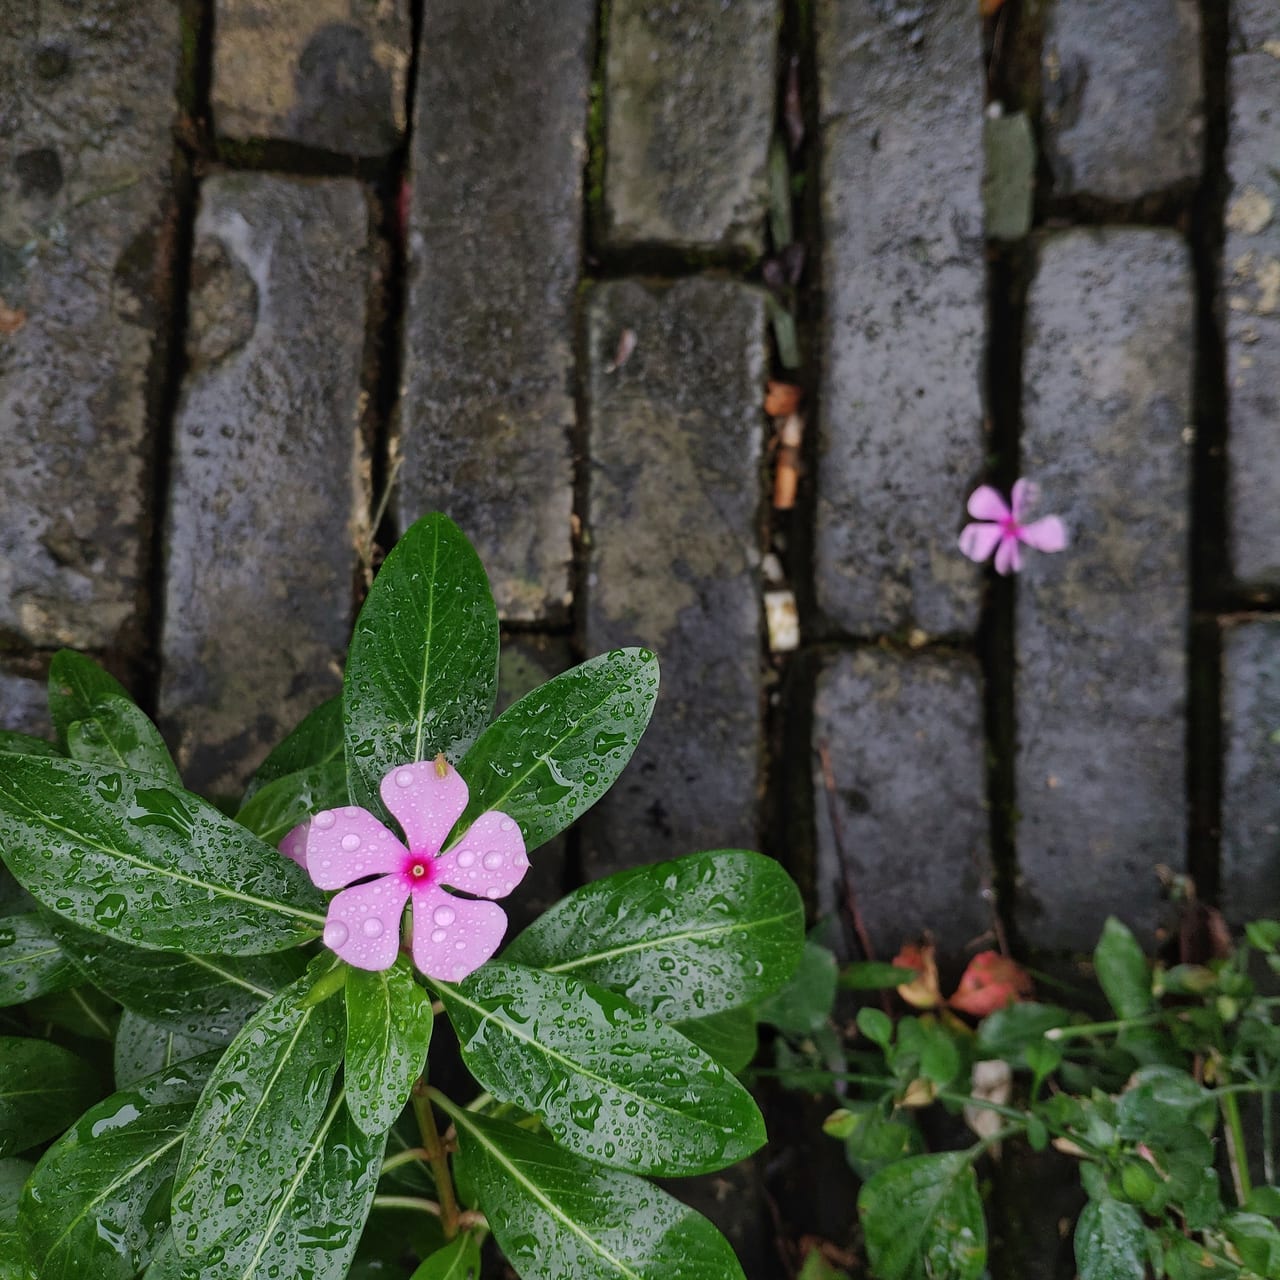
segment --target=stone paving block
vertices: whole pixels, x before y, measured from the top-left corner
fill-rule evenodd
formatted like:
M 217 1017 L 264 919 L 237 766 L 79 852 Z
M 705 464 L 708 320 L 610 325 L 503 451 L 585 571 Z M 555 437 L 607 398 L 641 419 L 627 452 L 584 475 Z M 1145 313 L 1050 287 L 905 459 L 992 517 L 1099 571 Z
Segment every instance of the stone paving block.
M 1050 164 L 1056 193 L 1130 200 L 1198 179 L 1203 165 L 1204 121 L 1198 0 L 1052 0 L 1042 44 L 1043 144 Z
M 0 729 L 30 734 L 41 738 L 52 739 L 54 735 L 48 710 L 47 681 L 27 672 L 0 667 Z
M 813 720 L 817 898 L 822 914 L 839 919 L 841 868 L 818 751 L 821 742 L 828 746 L 849 874 L 878 957 L 886 960 L 926 929 L 933 932 L 944 957 L 959 958 L 967 944 L 990 929 L 993 915 L 982 893 L 991 883 L 981 672 L 969 655 L 893 654 L 875 648 L 840 654 L 819 674 Z
M 1187 668 L 1189 461 L 1194 306 L 1192 268 L 1184 241 L 1174 232 L 1150 230 L 1065 233 L 1046 242 L 1029 298 L 1024 369 L 1023 473 L 1043 485 L 1042 511 L 1061 514 L 1072 542 L 1062 554 L 1031 557 L 1019 579 L 1017 605 L 1017 849 L 1021 874 L 1020 921 L 1025 936 L 1040 947 L 1090 950 L 1106 915 L 1118 911 L 1137 932 L 1149 934 L 1155 922 L 1158 862 L 1180 869 L 1185 864 L 1184 755 Z
M 1280 913 L 1280 771 L 1280 619 L 1255 619 L 1225 628 L 1223 639 L 1223 667 L 1224 769 L 1222 803 L 1221 905 L 1233 925 Z
M 153 346 L 166 322 L 162 303 L 173 232 L 172 139 L 180 46 L 177 6 L 170 0 L 102 3 L 89 9 L 0 0 L 0 448 L 0 633 L 19 645 L 92 649 L 129 648 L 149 553 L 147 393 Z
M 1228 440 L 1229 502 L 1233 568 L 1237 577 L 1251 583 L 1280 587 L 1280 339 L 1280 93 L 1280 6 L 1272 7 L 1270 24 L 1255 23 L 1253 44 L 1229 60 L 1230 117 L 1227 167 L 1231 186 L 1227 201 L 1224 255 L 1229 422 Z
M 678 4 L 656 4 L 649 0 L 611 0 L 605 38 L 603 239 L 612 247 L 659 244 L 691 250 L 739 250 L 758 255 L 763 249 L 763 223 L 767 199 L 767 154 L 773 128 L 778 14 L 775 0 L 686 0 Z
M 968 631 L 976 626 L 981 574 L 955 547 L 967 494 L 983 465 L 981 382 L 984 357 L 985 287 L 983 224 L 983 74 L 979 19 L 970 0 L 949 0 L 900 13 L 872 0 L 821 0 L 817 13 L 822 104 L 825 331 L 822 341 L 815 563 L 818 605 L 832 623 L 850 634 L 867 635 L 913 626 L 932 634 Z
M 415 117 L 402 418 L 403 458 L 396 509 L 402 528 L 428 510 L 443 509 L 464 529 L 484 560 L 503 619 L 524 621 L 563 617 L 570 603 L 575 297 L 580 261 L 580 207 L 593 11 L 590 0 L 570 0 L 547 7 L 532 0 L 443 0 L 426 5 Z
M 757 583 L 762 454 L 761 395 L 766 372 L 764 299 L 760 292 L 724 281 L 691 278 L 658 292 L 630 280 L 595 287 L 588 302 L 589 560 L 584 639 L 589 656 L 620 646 L 642 645 L 655 651 L 661 664 L 661 690 L 649 730 L 619 783 L 582 821 L 584 867 L 592 879 L 629 866 L 710 848 L 756 847 L 761 757 L 761 608 Z M 622 367 L 609 372 L 622 331 L 636 334 L 635 350 Z
M 160 711 L 188 785 L 220 794 L 234 793 L 270 747 L 312 707 L 336 691 L 352 620 L 352 592 L 368 513 L 368 462 L 357 430 L 365 316 L 371 269 L 366 198 L 355 180 L 306 180 L 245 173 L 213 177 L 203 184 L 196 233 L 188 339 L 190 365 L 177 411 L 167 538 Z
M 395 149 L 405 129 L 407 83 L 412 41 L 409 0 L 215 0 L 211 108 L 218 137 L 235 141 L 276 140 L 302 144 L 345 155 L 373 158 Z

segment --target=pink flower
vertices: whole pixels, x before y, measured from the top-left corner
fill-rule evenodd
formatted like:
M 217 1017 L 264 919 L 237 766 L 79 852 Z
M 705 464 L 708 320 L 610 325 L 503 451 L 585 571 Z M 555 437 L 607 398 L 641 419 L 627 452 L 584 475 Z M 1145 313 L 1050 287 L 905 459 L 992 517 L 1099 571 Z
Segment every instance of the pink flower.
M 1039 497 L 1038 487 L 1030 481 L 1021 478 L 1013 485 L 1011 509 L 993 487 L 982 485 L 969 496 L 967 507 L 969 514 L 982 523 L 969 523 L 961 532 L 958 545 L 963 554 L 975 561 L 985 561 L 995 552 L 995 569 L 1003 576 L 1022 568 L 1020 543 L 1044 552 L 1058 552 L 1067 545 L 1067 535 L 1061 519 L 1052 515 L 1024 524 L 1025 515 Z
M 322 941 L 349 964 L 369 971 L 392 966 L 400 948 L 400 925 L 406 901 L 413 899 L 412 952 L 414 964 L 429 977 L 453 982 L 464 978 L 493 956 L 507 929 L 507 914 L 492 900 L 510 894 L 529 867 L 522 835 L 515 820 L 494 809 L 480 815 L 453 849 L 441 854 L 441 845 L 468 803 L 468 785 L 440 755 L 436 760 L 400 766 L 387 773 L 379 786 L 382 799 L 406 833 L 407 847 L 368 811 L 354 806 L 322 811 L 289 833 L 280 844 L 281 852 L 304 867 L 319 888 L 342 890 L 331 899 Z M 473 896 L 456 897 L 448 888 Z

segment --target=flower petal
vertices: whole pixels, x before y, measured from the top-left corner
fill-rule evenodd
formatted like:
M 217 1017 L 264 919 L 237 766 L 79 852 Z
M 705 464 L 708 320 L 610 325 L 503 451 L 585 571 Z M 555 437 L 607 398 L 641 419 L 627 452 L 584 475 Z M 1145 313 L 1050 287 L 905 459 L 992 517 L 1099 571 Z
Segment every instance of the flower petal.
M 1013 486 L 1011 496 L 1012 512 L 1015 522 L 1020 522 L 1026 514 L 1038 501 L 1040 494 L 1040 487 L 1035 483 L 1027 479 L 1019 479 Z
M 1050 553 L 1063 550 L 1067 544 L 1067 537 L 1065 526 L 1058 516 L 1046 516 L 1025 526 L 1019 530 L 1019 537 L 1022 542 L 1040 551 Z
M 465 899 L 448 895 L 435 885 L 412 891 L 414 919 L 412 945 L 413 960 L 418 969 L 429 977 L 452 982 L 460 981 L 487 961 L 496 951 L 506 931 L 507 917 L 503 909 L 492 902 Z
M 977 520 L 1001 521 L 1010 514 L 1009 509 L 999 492 L 990 486 L 982 485 L 970 495 L 967 504 L 968 513 Z
M 322 889 L 340 889 L 363 877 L 401 869 L 407 852 L 394 835 L 366 810 L 353 806 L 341 808 L 323 811 L 312 818 L 306 846 L 307 869 L 313 882 Z
M 394 962 L 400 946 L 400 924 L 409 889 L 399 877 L 389 876 L 346 889 L 334 896 L 330 903 L 322 940 L 324 944 L 348 963 L 358 968 L 369 970 L 387 970 Z
M 380 792 L 384 803 L 403 828 L 410 852 L 433 855 L 438 853 L 447 835 L 466 807 L 469 792 L 465 782 L 452 766 L 445 765 L 445 775 L 441 777 L 434 761 L 423 761 L 393 768 L 381 779 Z
M 440 856 L 436 882 L 482 898 L 501 898 L 512 892 L 528 870 L 529 863 L 520 829 L 513 819 L 498 811 L 489 810 L 479 816 L 456 846 Z
M 1001 538 L 995 557 L 995 570 L 1002 575 L 1007 575 L 1012 572 L 1017 572 L 1021 567 L 1021 556 L 1019 544 L 1016 535 L 1008 534 Z
M 1002 538 L 1002 531 L 1000 525 L 988 523 L 969 523 L 961 532 L 959 539 L 959 547 L 963 554 L 977 562 L 982 562 L 989 558 Z
M 280 842 L 278 848 L 283 855 L 292 860 L 305 870 L 307 866 L 306 848 L 310 830 L 310 819 L 294 827 Z

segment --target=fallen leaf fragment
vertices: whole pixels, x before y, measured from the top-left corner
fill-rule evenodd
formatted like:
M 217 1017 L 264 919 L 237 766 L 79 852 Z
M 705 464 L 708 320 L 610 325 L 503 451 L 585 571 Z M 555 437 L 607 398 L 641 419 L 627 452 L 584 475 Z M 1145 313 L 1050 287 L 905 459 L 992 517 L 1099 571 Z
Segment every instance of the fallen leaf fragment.
M 796 411 L 802 394 L 801 388 L 793 384 L 774 380 L 767 382 L 767 388 L 764 406 L 766 414 L 772 417 L 786 417 Z
M 1032 982 L 1028 973 L 1017 963 L 995 951 L 985 951 L 975 956 L 964 972 L 955 993 L 949 1000 L 950 1007 L 977 1017 L 985 1016 L 1029 996 L 1032 992 Z
M 793 651 L 799 647 L 800 633 L 798 610 L 794 593 L 786 589 L 765 591 L 764 598 L 768 638 L 770 651 L 776 653 Z
M 635 330 L 625 327 L 621 332 L 613 360 L 606 367 L 605 372 L 610 374 L 622 369 L 632 356 L 637 346 L 638 338 Z
M 980 16 L 987 18 L 994 16 L 1004 4 L 1004 0 L 979 0 L 979 8 Z
M 19 308 L 11 308 L 7 306 L 2 298 L 0 298 L 0 334 L 8 335 L 18 332 L 25 325 L 27 318 L 26 312 Z
M 942 1002 L 934 946 L 928 942 L 920 944 L 905 944 L 891 963 L 896 966 L 914 970 L 918 976 L 913 981 L 897 986 L 897 993 L 909 1004 L 918 1009 L 934 1008 Z
M 776 510 L 789 510 L 794 507 L 800 467 L 800 448 L 803 438 L 804 420 L 798 413 L 792 412 L 785 419 L 777 437 L 777 449 L 773 505 Z

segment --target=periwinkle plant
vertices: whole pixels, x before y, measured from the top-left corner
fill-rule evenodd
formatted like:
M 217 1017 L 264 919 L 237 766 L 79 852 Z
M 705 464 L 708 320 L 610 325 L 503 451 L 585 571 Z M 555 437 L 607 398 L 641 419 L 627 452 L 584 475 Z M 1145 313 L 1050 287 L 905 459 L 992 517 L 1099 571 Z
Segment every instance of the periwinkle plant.
M 715 1279 L 743 1274 L 728 1244 L 706 1220 L 645 1179 L 718 1171 L 764 1143 L 760 1111 L 736 1077 L 754 1047 L 754 1006 L 788 981 L 803 951 L 803 912 L 797 889 L 777 864 L 755 853 L 721 849 L 622 873 L 574 892 L 498 951 L 507 921 L 494 899 L 515 893 L 535 851 L 599 799 L 626 765 L 651 715 L 658 688 L 658 662 L 646 649 L 616 649 L 551 680 L 495 719 L 499 620 L 476 552 L 442 515 L 415 524 L 387 557 L 356 623 L 341 696 L 319 707 L 265 759 L 234 817 L 186 790 L 157 730 L 106 672 L 69 651 L 52 661 L 49 700 L 57 744 L 11 733 L 0 737 L 0 1003 L 9 1007 L 0 1052 L 0 1278 L 81 1275 L 110 1280 L 268 1280 L 401 1274 L 420 1259 L 414 1280 L 480 1275 L 480 1247 L 490 1233 L 521 1277 Z M 443 1090 L 428 1063 L 434 1016 L 450 1020 L 476 1096 Z M 101 1080 L 110 1041 L 116 1092 Z

